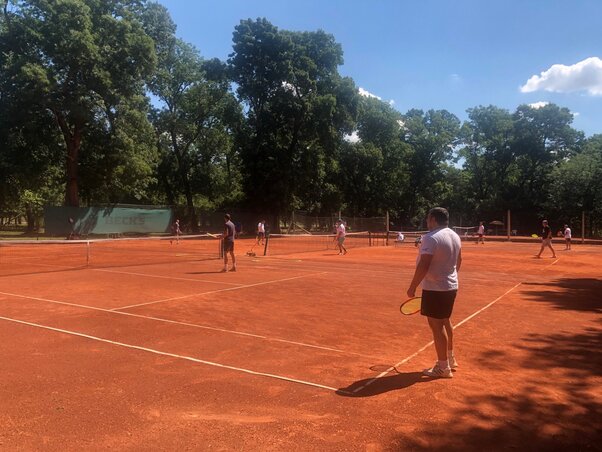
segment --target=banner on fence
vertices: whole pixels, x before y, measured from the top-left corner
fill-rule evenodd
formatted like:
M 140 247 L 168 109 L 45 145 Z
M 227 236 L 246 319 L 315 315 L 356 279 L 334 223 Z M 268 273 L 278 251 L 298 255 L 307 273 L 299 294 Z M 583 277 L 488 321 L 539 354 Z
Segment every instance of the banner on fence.
M 145 234 L 152 233 L 162 233 L 169 232 L 173 216 L 171 208 L 150 208 L 110 207 L 45 207 L 44 212 L 45 233 L 49 235 L 68 235 L 72 234 L 81 235 L 98 234 L 137 233 Z

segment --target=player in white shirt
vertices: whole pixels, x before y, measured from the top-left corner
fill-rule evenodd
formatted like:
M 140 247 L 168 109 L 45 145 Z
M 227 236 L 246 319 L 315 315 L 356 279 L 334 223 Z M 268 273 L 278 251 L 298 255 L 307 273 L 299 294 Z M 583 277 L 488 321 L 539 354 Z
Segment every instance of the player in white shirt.
M 339 249 L 339 255 L 343 255 L 347 254 L 347 251 L 344 245 L 345 238 L 346 234 L 346 230 L 344 222 L 342 220 L 338 220 L 340 221 L 337 221 L 337 230 L 336 228 L 337 233 L 335 238 L 337 242 L 337 245 Z
M 563 230 L 565 241 L 565 250 L 571 250 L 571 246 L 572 232 L 568 225 L 565 224 L 564 227 L 564 232 Z
M 485 230 L 483 222 L 480 222 L 478 228 L 477 235 L 477 239 L 476 243 L 478 246 L 479 240 L 483 245 L 484 243 L 484 234 Z
M 257 244 L 264 244 L 265 234 L 265 220 L 262 220 L 258 223 L 257 228 Z
M 422 371 L 426 376 L 450 378 L 453 376 L 451 369 L 458 366 L 453 351 L 453 327 L 450 320 L 458 288 L 458 272 L 462 263 L 460 237 L 448 227 L 449 215 L 446 209 L 438 207 L 430 210 L 427 217 L 428 233 L 423 236 L 417 266 L 407 294 L 411 298 L 415 297 L 418 284 L 422 285 L 422 291 L 421 314 L 427 317 L 433 336 L 438 361 L 432 368 Z

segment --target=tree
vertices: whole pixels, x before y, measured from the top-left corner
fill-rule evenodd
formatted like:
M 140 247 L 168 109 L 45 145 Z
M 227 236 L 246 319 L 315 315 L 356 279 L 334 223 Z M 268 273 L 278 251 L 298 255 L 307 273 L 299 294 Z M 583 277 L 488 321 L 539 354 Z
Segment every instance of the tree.
M 346 204 L 354 216 L 370 216 L 383 215 L 388 210 L 396 217 L 404 217 L 406 212 L 409 192 L 407 159 L 411 151 L 410 147 L 401 141 L 402 116 L 387 103 L 375 98 L 361 97 L 357 125 L 359 142 L 343 146 L 339 157 Z
M 577 223 L 581 221 L 581 212 L 586 210 L 591 216 L 593 229 L 600 226 L 596 221 L 602 219 L 602 135 L 594 135 L 584 142 L 583 151 L 562 162 L 553 172 L 552 177 L 553 183 L 548 194 L 549 198 L 546 204 L 547 209 L 559 219 L 567 223 Z
M 506 110 L 491 105 L 486 107 L 480 106 L 468 110 L 469 120 L 463 125 L 460 133 L 462 145 L 458 152 L 460 157 L 464 159 L 463 166 L 467 179 L 465 198 L 466 206 L 475 210 L 477 214 L 490 213 L 500 208 L 505 209 L 510 208 L 513 196 L 511 192 L 513 170 L 515 167 L 516 157 L 512 146 L 514 135 L 512 114 Z M 473 221 L 478 220 L 474 216 Z
M 149 84 L 150 90 L 162 104 L 152 115 L 157 138 L 157 145 L 162 156 L 159 175 L 170 203 L 174 203 L 179 192 L 183 193 L 187 208 L 187 222 L 193 230 L 197 229 L 195 198 L 200 195 L 215 201 L 214 205 L 235 198 L 237 189 L 232 165 L 233 155 L 233 135 L 240 122 L 240 107 L 231 93 L 224 64 L 215 60 L 205 62 L 194 47 L 176 38 L 172 33 L 176 28 L 169 25 L 171 20 L 165 10 L 155 5 L 147 25 L 152 29 L 151 34 L 158 36 L 156 43 L 159 60 L 157 69 Z
M 415 223 L 421 222 L 428 207 L 438 203 L 444 190 L 444 178 L 446 167 L 446 162 L 451 161 L 459 132 L 460 122 L 456 116 L 445 110 L 430 110 L 425 113 L 421 110 L 414 109 L 407 112 L 403 118 L 402 141 L 411 146 L 411 152 L 409 156 L 409 188 L 410 186 L 408 213 L 409 219 Z
M 546 201 L 547 194 L 545 189 L 551 182 L 550 176 L 553 170 L 559 163 L 577 153 L 584 135 L 571 127 L 573 115 L 567 108 L 561 108 L 554 104 L 548 104 L 540 108 L 536 108 L 526 105 L 519 106 L 513 116 L 513 137 L 512 151 L 516 157 L 517 175 L 513 190 L 516 195 L 515 203 L 527 209 L 542 205 Z
M 322 204 L 326 200 L 334 200 L 332 179 L 336 164 L 332 161 L 345 136 L 353 130 L 358 100 L 357 90 L 352 81 L 339 75 L 338 67 L 342 62 L 342 49 L 332 36 L 322 31 L 312 32 L 295 32 L 281 31 L 265 19 L 243 21 L 235 28 L 233 50 L 228 61 L 233 82 L 237 85 L 237 93 L 246 110 L 246 132 L 239 140 L 245 173 L 244 187 L 250 205 L 276 215 L 298 208 L 317 211 L 334 207 Z
M 153 70 L 156 61 L 152 39 L 144 32 L 138 16 L 145 1 L 119 0 L 104 1 L 100 0 L 17 0 L 4 8 L 4 24 L 0 38 L 4 58 L 14 76 L 14 89 L 20 93 L 23 102 L 41 111 L 50 112 L 63 139 L 65 150 L 66 192 L 65 201 L 67 205 L 79 206 L 78 173 L 81 155 L 91 127 L 109 132 L 114 127 L 119 108 L 143 93 L 143 82 Z

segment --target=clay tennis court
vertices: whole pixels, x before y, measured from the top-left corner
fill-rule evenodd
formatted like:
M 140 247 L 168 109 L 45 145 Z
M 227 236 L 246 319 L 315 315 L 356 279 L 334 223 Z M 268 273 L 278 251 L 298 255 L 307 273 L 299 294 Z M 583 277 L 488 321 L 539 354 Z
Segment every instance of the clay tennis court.
M 154 263 L 118 252 L 111 265 L 89 265 L 43 248 L 18 254 L 8 265 L 0 254 L 0 333 L 1 373 L 0 450 L 146 449 L 162 450 L 439 450 L 528 449 L 601 450 L 602 382 L 602 311 L 601 246 L 575 244 L 569 253 L 556 243 L 558 258 L 533 259 L 538 244 L 490 242 L 484 246 L 464 243 L 460 290 L 452 320 L 456 324 L 455 347 L 460 366 L 452 379 L 436 380 L 421 376 L 421 371 L 436 360 L 427 323 L 420 315 L 403 317 L 398 313 L 415 266 L 416 250 L 412 244 L 352 248 L 347 256 L 338 256 L 334 250 L 252 257 L 244 255 L 252 242 L 237 241 L 238 272 L 221 274 L 221 260 L 193 257 L 183 241 L 170 262 Z

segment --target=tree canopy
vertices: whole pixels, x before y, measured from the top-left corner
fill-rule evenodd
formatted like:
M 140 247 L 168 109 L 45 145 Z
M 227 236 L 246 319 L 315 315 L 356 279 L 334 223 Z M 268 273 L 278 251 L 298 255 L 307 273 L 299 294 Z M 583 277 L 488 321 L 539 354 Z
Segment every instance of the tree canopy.
M 419 226 L 427 209 L 439 204 L 450 208 L 456 221 L 469 224 L 485 217 L 500 217 L 507 208 L 534 217 L 546 213 L 566 222 L 579 217 L 582 209 L 599 218 L 602 201 L 602 136 L 586 137 L 572 126 L 573 116 L 568 109 L 551 103 L 538 108 L 522 104 L 512 111 L 492 105 L 469 108 L 464 122 L 448 111 L 411 109 L 404 113 L 376 98 L 363 96 L 352 78 L 340 74 L 344 50 L 334 36 L 322 30 L 298 31 L 282 30 L 264 18 L 242 20 L 233 30 L 232 51 L 226 61 L 204 59 L 199 50 L 177 37 L 177 26 L 162 5 L 144 0 L 3 0 L 0 21 L 0 201 L 3 211 L 26 212 L 33 220 L 45 204 L 147 203 L 183 206 L 187 222 L 194 229 L 199 209 L 246 209 L 279 217 L 297 208 L 321 216 L 340 211 L 356 216 L 377 216 L 388 212 L 403 226 Z

